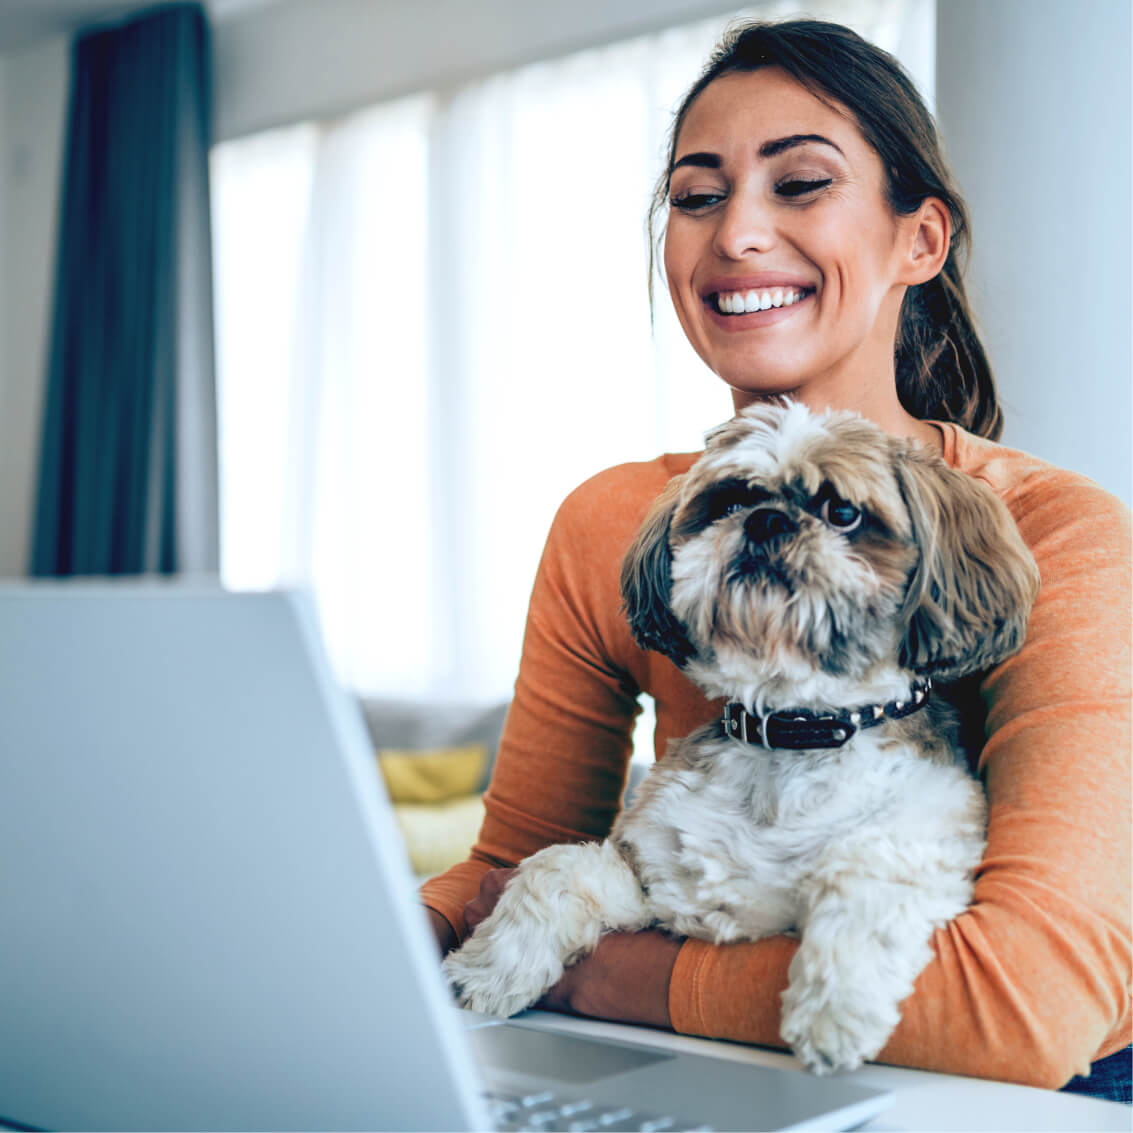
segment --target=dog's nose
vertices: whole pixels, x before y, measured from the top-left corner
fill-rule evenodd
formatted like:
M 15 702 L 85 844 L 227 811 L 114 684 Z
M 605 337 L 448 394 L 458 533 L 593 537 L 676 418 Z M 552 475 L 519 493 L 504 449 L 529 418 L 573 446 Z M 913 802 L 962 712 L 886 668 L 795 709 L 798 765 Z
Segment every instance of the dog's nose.
M 797 525 L 785 512 L 773 507 L 764 507 L 755 509 L 745 520 L 745 533 L 750 540 L 757 543 L 763 543 L 775 537 L 793 534 L 797 529 Z

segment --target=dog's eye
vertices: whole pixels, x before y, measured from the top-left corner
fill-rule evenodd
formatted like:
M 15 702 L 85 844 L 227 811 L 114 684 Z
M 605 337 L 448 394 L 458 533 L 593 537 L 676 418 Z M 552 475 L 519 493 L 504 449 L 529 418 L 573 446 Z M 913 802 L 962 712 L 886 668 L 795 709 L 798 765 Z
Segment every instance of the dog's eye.
M 847 533 L 857 528 L 863 519 L 861 509 L 843 500 L 835 498 L 829 498 L 823 501 L 821 508 L 821 518 L 832 528 L 843 533 Z
M 757 506 L 768 498 L 768 493 L 760 488 L 738 480 L 720 484 L 707 501 L 705 518 L 710 523 L 737 512 Z

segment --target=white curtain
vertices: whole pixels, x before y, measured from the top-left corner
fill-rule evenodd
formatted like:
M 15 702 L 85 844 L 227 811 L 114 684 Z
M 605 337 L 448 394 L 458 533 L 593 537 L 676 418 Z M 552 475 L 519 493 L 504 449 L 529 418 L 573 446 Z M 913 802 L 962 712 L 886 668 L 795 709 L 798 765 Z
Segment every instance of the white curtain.
M 653 329 L 647 304 L 644 220 L 673 108 L 728 21 L 718 19 L 352 114 L 335 122 L 306 124 L 223 145 L 213 153 L 222 489 L 222 578 L 233 589 L 299 584 L 313 587 L 329 650 L 343 682 L 361 692 L 466 700 L 506 698 L 515 678 L 528 594 L 553 510 L 574 485 L 611 464 L 700 447 L 702 433 L 732 411 L 726 388 L 691 353 L 660 286 Z M 931 92 L 932 0 L 825 0 L 807 13 L 847 23 L 900 56 L 925 91 Z M 770 3 L 749 11 L 772 17 L 795 14 L 794 4 Z

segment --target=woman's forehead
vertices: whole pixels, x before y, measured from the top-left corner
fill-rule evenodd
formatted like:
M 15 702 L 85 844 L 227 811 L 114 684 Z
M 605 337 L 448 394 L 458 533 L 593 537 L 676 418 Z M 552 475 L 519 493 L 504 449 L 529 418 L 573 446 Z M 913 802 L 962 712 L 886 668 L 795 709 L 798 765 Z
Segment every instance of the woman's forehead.
M 684 153 L 701 150 L 720 152 L 737 142 L 758 148 L 778 138 L 808 135 L 827 137 L 843 150 L 868 148 L 851 114 L 833 100 L 824 100 L 778 67 L 769 66 L 753 71 L 732 71 L 714 79 L 697 97 L 687 111 L 676 140 L 674 159 L 679 160 Z

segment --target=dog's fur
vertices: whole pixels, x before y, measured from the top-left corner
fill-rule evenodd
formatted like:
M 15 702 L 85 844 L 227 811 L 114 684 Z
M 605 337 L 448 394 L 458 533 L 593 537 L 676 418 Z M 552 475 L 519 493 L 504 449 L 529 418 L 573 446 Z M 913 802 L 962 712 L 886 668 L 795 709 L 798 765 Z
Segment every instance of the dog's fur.
M 878 1053 L 899 1020 L 899 1006 L 930 957 L 932 932 L 966 909 L 984 846 L 986 801 L 959 742 L 958 720 L 941 697 L 919 712 L 860 731 L 841 749 L 769 750 L 730 738 L 718 721 L 672 743 L 603 843 L 551 846 L 524 862 L 490 915 L 443 967 L 465 1006 L 507 1016 L 535 1002 L 607 932 L 655 927 L 720 943 L 794 931 L 801 937 L 783 997 L 782 1037 L 815 1072 L 852 1068 Z M 914 677 L 953 680 L 996 664 L 1021 646 L 1038 572 L 1006 509 L 991 491 L 920 447 L 850 414 L 815 415 L 795 403 L 750 407 L 710 434 L 702 458 L 660 497 L 623 564 L 622 591 L 634 639 L 667 655 L 711 697 L 726 697 L 760 713 L 793 708 L 832 711 L 908 698 Z

